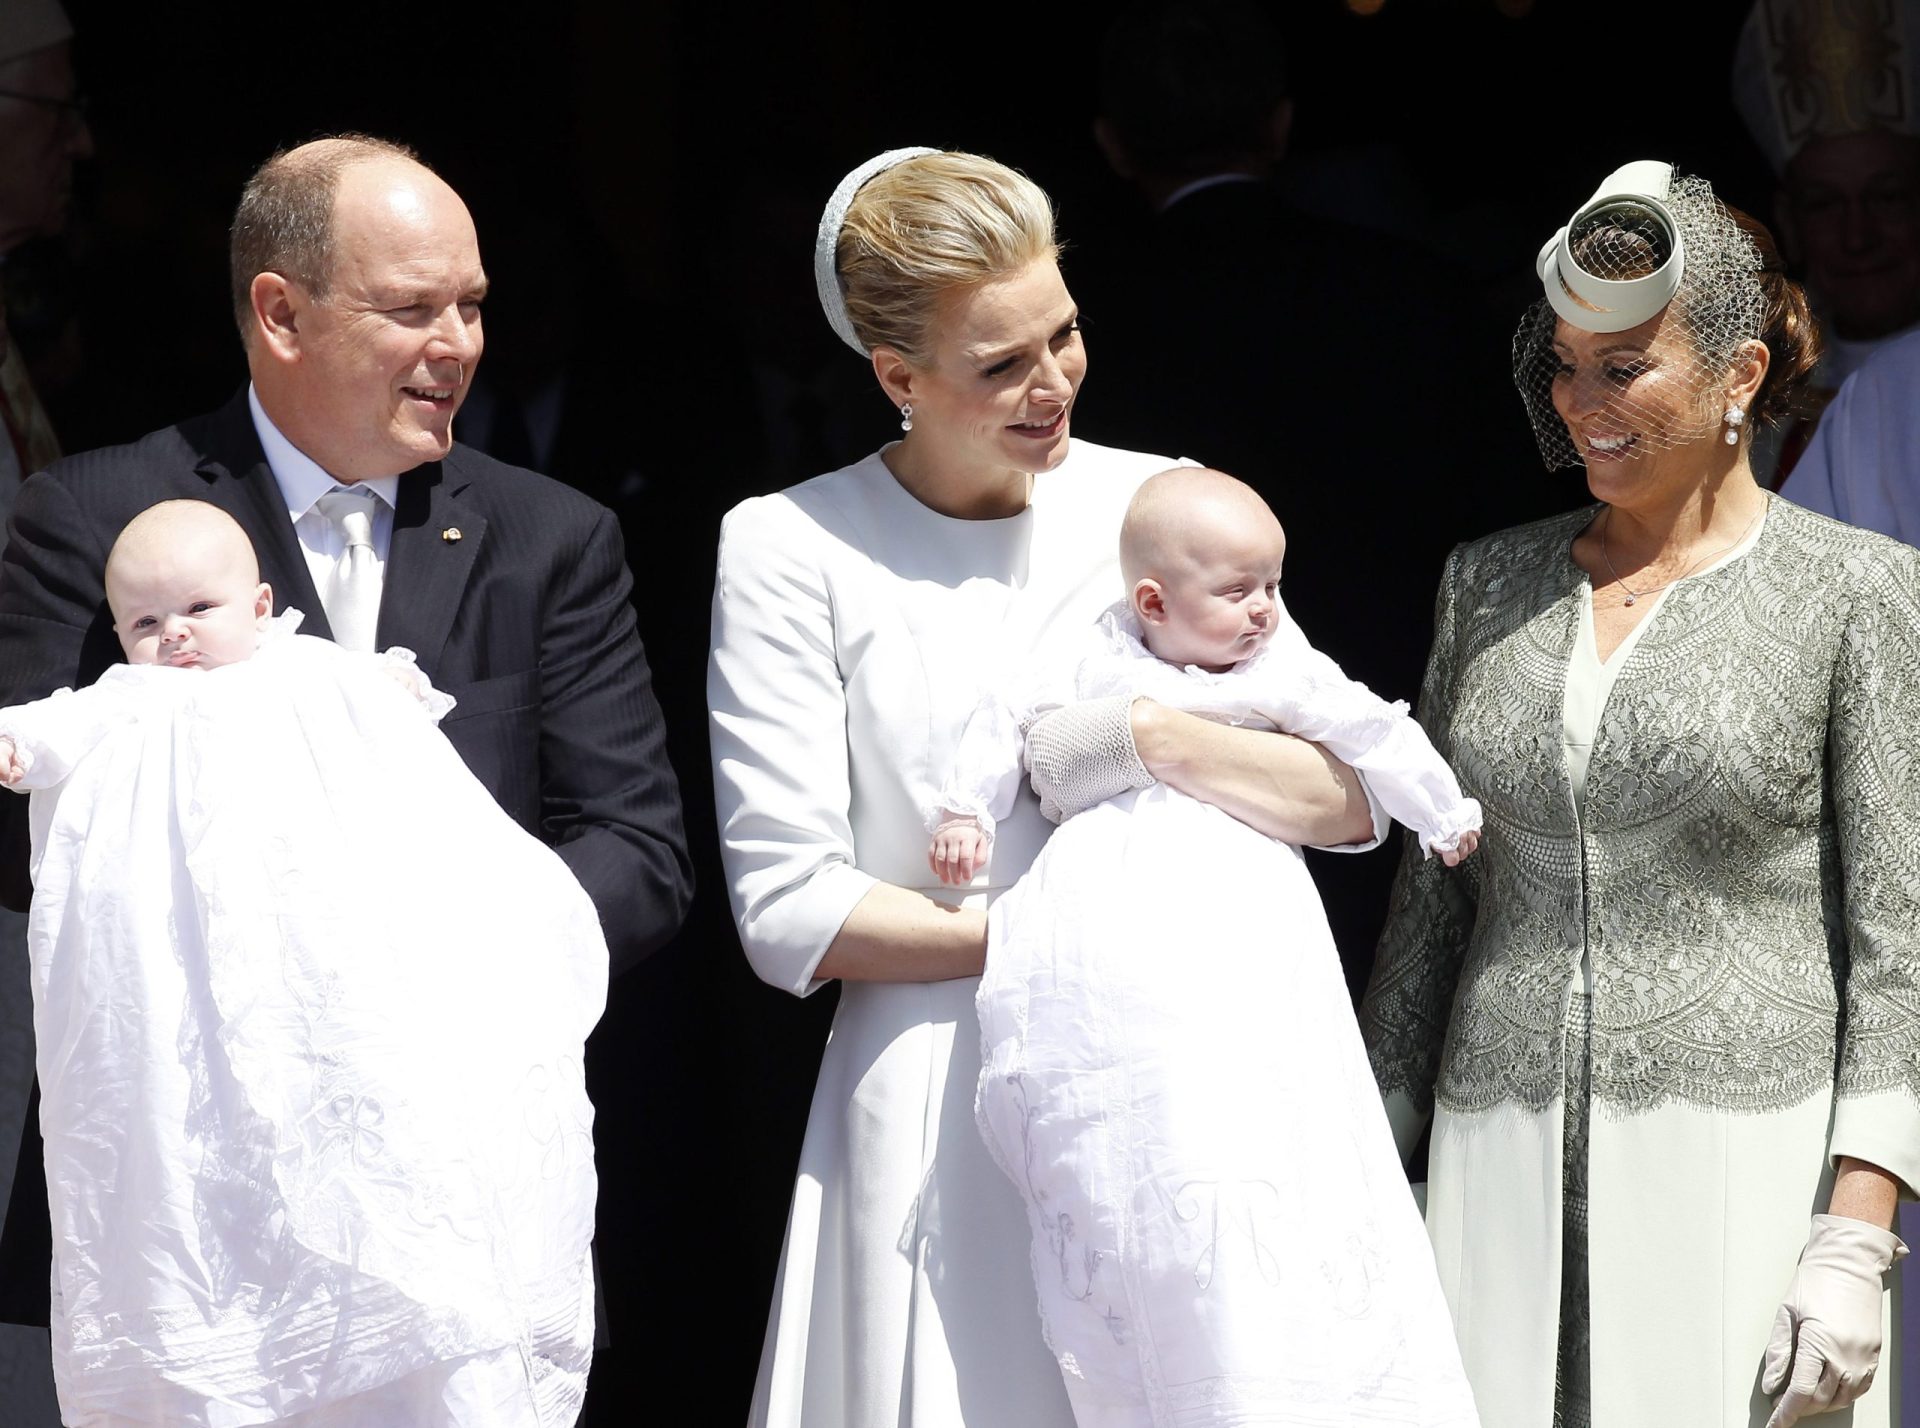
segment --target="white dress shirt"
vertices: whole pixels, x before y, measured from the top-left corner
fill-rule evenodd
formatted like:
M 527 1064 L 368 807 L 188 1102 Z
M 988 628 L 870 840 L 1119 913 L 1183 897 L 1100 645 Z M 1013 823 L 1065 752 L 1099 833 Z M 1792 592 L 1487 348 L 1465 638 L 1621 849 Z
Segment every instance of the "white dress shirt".
M 333 523 L 313 508 L 320 498 L 338 486 L 354 484 L 336 480 L 311 458 L 293 445 L 268 417 L 250 383 L 248 403 L 253 423 L 287 508 L 317 592 L 324 594 L 345 551 L 344 539 Z M 375 493 L 372 533 L 376 578 L 383 587 L 385 563 L 389 554 L 399 476 L 371 478 L 357 484 Z

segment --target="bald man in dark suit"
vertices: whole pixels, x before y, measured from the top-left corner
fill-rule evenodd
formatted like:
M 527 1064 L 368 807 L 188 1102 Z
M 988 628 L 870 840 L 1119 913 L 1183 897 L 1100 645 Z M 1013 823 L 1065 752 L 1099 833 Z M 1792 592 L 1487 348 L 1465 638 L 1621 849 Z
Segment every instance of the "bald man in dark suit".
M 679 797 L 633 613 L 619 525 L 609 510 L 567 487 L 456 444 L 451 426 L 482 350 L 480 303 L 487 285 L 471 220 L 456 193 L 402 147 L 352 135 L 317 141 L 272 158 L 249 182 L 233 227 L 234 302 L 252 382 L 219 410 L 122 446 L 63 459 L 21 487 L 0 572 L 0 703 L 17 703 L 90 682 L 120 657 L 103 594 L 104 556 L 121 527 L 147 505 L 179 496 L 209 501 L 234 516 L 253 542 L 278 606 L 304 612 L 303 632 L 333 638 L 337 627 L 363 629 L 372 647 L 406 646 L 458 705 L 441 726 L 470 768 L 511 816 L 558 852 L 587 890 L 599 913 L 616 970 L 633 964 L 676 932 L 692 894 Z M 22 1151 L 22 1171 L 0 1248 L 0 1310 L 46 1322 L 46 1200 L 30 1205 L 21 1192 L 42 1183 L 37 1135 Z M 24 905 L 23 801 L 8 800 L 7 902 Z M 368 530 L 357 537 L 329 518 L 321 498 L 342 487 L 366 503 Z M 369 878 L 406 878 L 405 847 L 366 848 Z M 339 574 L 354 542 L 371 545 L 372 596 L 361 565 L 350 597 Z

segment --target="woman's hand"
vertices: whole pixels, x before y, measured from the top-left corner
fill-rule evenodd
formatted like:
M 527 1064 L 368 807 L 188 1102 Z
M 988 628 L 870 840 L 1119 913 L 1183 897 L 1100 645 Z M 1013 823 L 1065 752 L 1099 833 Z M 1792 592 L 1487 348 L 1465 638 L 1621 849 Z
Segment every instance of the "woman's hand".
M 1330 846 L 1365 843 L 1374 836 L 1372 811 L 1358 776 L 1321 748 L 1291 736 L 1231 727 L 1163 706 L 1150 699 L 1119 696 L 1068 706 L 1040 718 L 1027 733 L 1028 760 L 1043 812 L 1058 822 L 1117 794 L 1162 781 L 1199 800 L 1210 803 L 1266 835 L 1295 845 Z
M 1025 755 L 1031 781 L 1045 817 L 1056 824 L 1127 790 L 1149 787 L 1155 781 L 1136 751 L 1130 710 L 1141 701 L 1125 694 L 1072 703 L 1038 718 L 1025 732 Z
M 1761 1392 L 1780 1395 L 1766 1428 L 1788 1428 L 1803 1416 L 1843 1408 L 1866 1392 L 1873 1382 L 1882 1346 L 1882 1303 L 1885 1272 L 1908 1252 L 1905 1245 L 1891 1232 L 1865 1222 L 1832 1215 L 1817 1215 L 1793 1278 L 1775 1318 L 1764 1361 Z
M 1885 1272 L 1908 1253 L 1907 1247 L 1890 1229 L 1898 1194 L 1898 1181 L 1876 1165 L 1842 1156 L 1827 1214 L 1815 1216 L 1805 1249 L 1776 1316 L 1766 1352 L 1761 1383 L 1762 1393 L 1781 1395 L 1766 1428 L 1788 1428 L 1802 1417 L 1845 1407 L 1867 1391 L 1873 1381 L 1882 1347 L 1882 1302 Z

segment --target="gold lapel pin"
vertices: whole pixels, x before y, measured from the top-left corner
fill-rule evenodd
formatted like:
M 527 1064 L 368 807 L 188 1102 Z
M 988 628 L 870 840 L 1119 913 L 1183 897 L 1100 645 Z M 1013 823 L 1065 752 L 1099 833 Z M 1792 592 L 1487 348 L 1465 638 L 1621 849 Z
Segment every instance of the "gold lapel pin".
M 442 535 L 443 541 L 449 543 L 459 542 L 464 534 L 458 526 L 452 526 L 443 530 Z

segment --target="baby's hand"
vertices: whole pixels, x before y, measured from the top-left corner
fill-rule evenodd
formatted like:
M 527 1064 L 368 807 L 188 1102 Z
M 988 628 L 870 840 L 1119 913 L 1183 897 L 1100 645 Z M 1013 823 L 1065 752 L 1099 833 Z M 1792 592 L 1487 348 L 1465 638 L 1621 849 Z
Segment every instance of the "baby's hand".
M 14 742 L 10 738 L 0 737 L 0 783 L 8 787 L 16 786 L 24 776 L 26 771 L 25 765 L 18 755 Z
M 1479 835 L 1478 831 L 1468 830 L 1459 836 L 1456 847 L 1450 851 L 1441 851 L 1440 856 L 1444 864 L 1449 867 L 1456 866 L 1475 851 L 1479 842 Z
M 986 860 L 990 841 L 973 818 L 943 813 L 942 821 L 935 830 L 928 856 L 929 866 L 945 885 L 968 884 Z
M 416 700 L 425 703 L 425 698 L 423 682 L 416 668 L 409 663 L 395 662 L 386 662 L 381 667 L 383 672 Z

